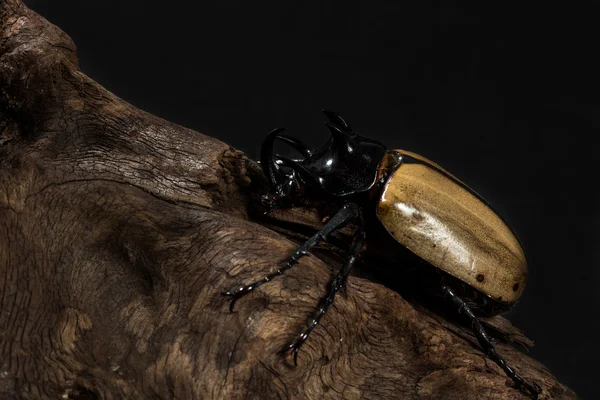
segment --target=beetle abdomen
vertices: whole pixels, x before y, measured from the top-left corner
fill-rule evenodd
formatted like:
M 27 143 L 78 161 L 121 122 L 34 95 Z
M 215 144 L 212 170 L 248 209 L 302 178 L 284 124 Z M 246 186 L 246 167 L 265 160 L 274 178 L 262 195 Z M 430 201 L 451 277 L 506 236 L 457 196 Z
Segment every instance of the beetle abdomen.
M 422 259 L 467 283 L 496 300 L 507 303 L 515 302 L 520 296 L 524 288 L 527 274 L 527 266 L 523 251 L 516 237 L 497 214 L 478 196 L 464 184 L 432 162 L 418 155 L 401 150 L 395 150 L 403 155 L 403 162 L 387 179 L 377 207 L 377 215 L 382 224 L 395 239 Z

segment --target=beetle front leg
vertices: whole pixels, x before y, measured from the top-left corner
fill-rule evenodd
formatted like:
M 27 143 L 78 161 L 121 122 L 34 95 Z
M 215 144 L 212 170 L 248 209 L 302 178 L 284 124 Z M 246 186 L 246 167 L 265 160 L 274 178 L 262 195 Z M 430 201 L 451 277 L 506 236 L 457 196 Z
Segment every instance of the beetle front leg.
M 328 293 L 321 301 L 318 312 L 307 328 L 305 330 L 298 338 L 295 343 L 291 344 L 287 349 L 293 349 L 294 353 L 294 364 L 297 365 L 297 359 L 299 350 L 310 334 L 325 314 L 330 306 L 333 302 L 338 291 L 346 287 L 347 280 L 362 248 L 366 237 L 364 230 L 360 229 L 354 237 L 350 250 L 350 255 L 343 266 L 333 280 Z
M 447 286 L 442 286 L 442 291 L 445 296 L 448 297 L 457 308 L 459 313 L 468 319 L 471 324 L 471 327 L 486 355 L 492 360 L 497 363 L 514 382 L 517 388 L 524 389 L 536 399 L 541 392 L 541 388 L 537 384 L 532 384 L 526 381 L 510 367 L 500 355 L 496 352 L 495 348 L 485 330 L 468 305 Z
M 308 251 L 325 239 L 328 235 L 341 228 L 359 216 L 361 212 L 356 204 L 348 203 L 341 208 L 320 230 L 295 251 L 282 267 L 260 280 L 248 285 L 243 285 L 231 291 L 223 292 L 221 294 L 232 298 L 229 311 L 233 311 L 234 304 L 240 298 L 263 284 L 268 282 L 290 269 L 299 262 L 300 258 L 308 254 Z

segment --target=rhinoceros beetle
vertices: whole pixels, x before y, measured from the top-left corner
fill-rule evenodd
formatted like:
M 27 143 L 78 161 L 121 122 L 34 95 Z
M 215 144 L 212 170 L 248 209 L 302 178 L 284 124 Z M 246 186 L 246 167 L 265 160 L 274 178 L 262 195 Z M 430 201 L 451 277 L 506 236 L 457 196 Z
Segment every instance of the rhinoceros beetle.
M 522 294 L 527 276 L 527 263 L 519 240 L 487 202 L 461 181 L 435 163 L 417 154 L 403 150 L 389 150 L 380 142 L 361 136 L 354 132 L 343 118 L 334 112 L 323 110 L 329 120 L 325 123 L 332 135 L 321 148 L 312 149 L 297 139 L 283 134 L 283 129 L 276 129 L 269 133 L 262 144 L 260 162 L 270 186 L 270 193 L 262 198 L 269 208 L 301 207 L 310 202 L 328 202 L 340 205 L 339 209 L 325 220 L 324 226 L 295 251 L 285 263 L 274 272 L 255 282 L 223 293 L 232 298 L 230 310 L 237 299 L 289 270 L 311 249 L 335 231 L 350 223 L 357 226 L 349 250 L 349 255 L 334 279 L 314 318 L 305 330 L 289 348 L 293 351 L 295 365 L 301 347 L 333 302 L 337 293 L 343 289 L 369 233 L 364 220 L 364 214 L 372 213 L 397 246 L 401 246 L 452 279 L 439 284 L 437 290 L 469 323 L 486 355 L 500 366 L 519 388 L 537 397 L 541 390 L 538 385 L 525 381 L 497 352 L 476 314 L 483 309 L 488 315 L 509 309 Z M 274 154 L 275 139 L 291 146 L 303 156 L 301 161 Z M 478 294 L 478 303 L 467 302 L 460 294 L 456 281 Z

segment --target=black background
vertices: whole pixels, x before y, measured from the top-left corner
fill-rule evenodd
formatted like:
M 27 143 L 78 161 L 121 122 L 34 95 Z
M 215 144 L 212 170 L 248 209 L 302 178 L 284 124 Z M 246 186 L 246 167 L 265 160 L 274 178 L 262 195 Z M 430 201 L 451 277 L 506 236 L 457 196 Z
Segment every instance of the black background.
M 600 297 L 596 288 L 600 283 L 598 245 L 600 228 L 597 141 L 600 108 L 598 98 L 598 19 L 600 7 L 550 4 L 513 7 L 486 3 L 463 8 L 452 2 L 371 2 L 367 5 L 283 1 L 266 3 L 232 0 L 196 2 L 132 1 L 29 0 L 25 3 L 68 33 L 76 42 L 82 70 L 114 93 L 146 111 L 220 139 L 256 158 L 261 140 L 270 129 L 282 126 L 316 146 L 328 136 L 319 109 L 329 108 L 341 113 L 358 133 L 381 140 L 390 147 L 409 149 L 434 160 L 462 179 L 494 205 L 519 234 L 529 260 L 530 278 L 523 298 L 508 317 L 537 343 L 531 353 L 584 399 L 600 398 L 593 367 L 598 351 Z

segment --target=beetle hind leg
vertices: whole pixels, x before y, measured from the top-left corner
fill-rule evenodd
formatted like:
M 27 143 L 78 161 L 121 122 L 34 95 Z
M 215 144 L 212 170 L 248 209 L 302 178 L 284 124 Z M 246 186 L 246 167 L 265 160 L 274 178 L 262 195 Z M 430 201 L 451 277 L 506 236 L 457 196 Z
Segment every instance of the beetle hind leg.
M 355 204 L 349 203 L 341 208 L 320 230 L 295 251 L 282 267 L 278 268 L 275 272 L 267 275 L 262 279 L 248 285 L 243 285 L 231 291 L 225 291 L 220 294 L 232 298 L 230 305 L 230 311 L 233 311 L 235 302 L 243 296 L 249 293 L 258 287 L 278 277 L 298 263 L 300 258 L 308 254 L 308 251 L 325 239 L 328 235 L 341 228 L 360 215 L 360 210 Z
M 530 394 L 533 398 L 537 398 L 541 392 L 541 388 L 536 384 L 527 382 L 511 367 L 505 361 L 496 351 L 494 346 L 485 330 L 469 306 L 447 286 L 442 286 L 442 293 L 458 308 L 458 313 L 470 321 L 471 327 L 486 355 L 500 366 L 505 371 L 506 375 L 512 379 L 516 387 Z
M 319 310 L 309 325 L 293 344 L 289 345 L 288 349 L 294 351 L 294 364 L 297 365 L 297 359 L 300 348 L 307 339 L 311 332 L 319 323 L 333 302 L 338 291 L 344 292 L 346 288 L 347 279 L 351 272 L 354 265 L 363 246 L 366 236 L 364 230 L 360 229 L 355 235 L 350 250 L 350 254 L 343 266 L 333 279 L 327 295 L 320 302 Z

